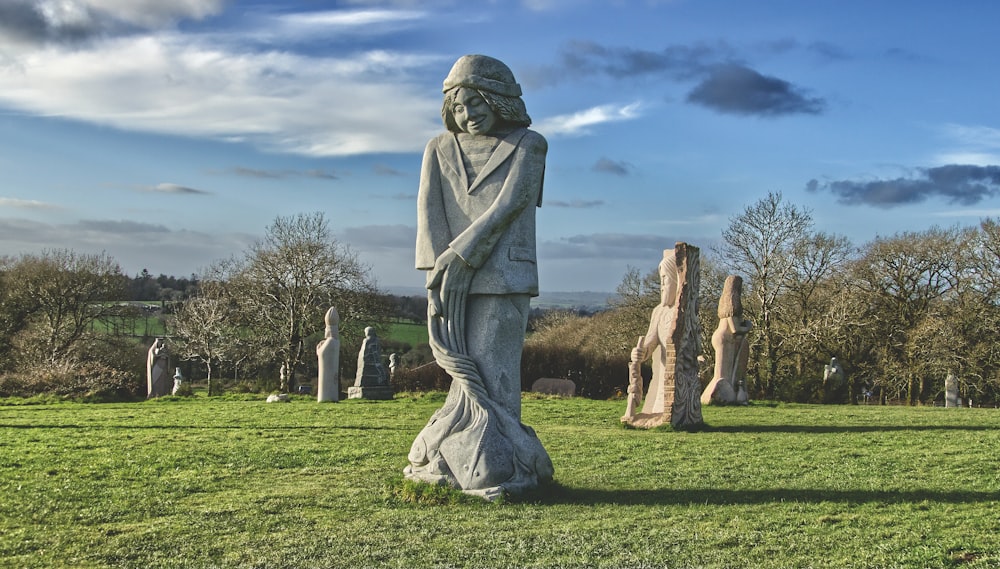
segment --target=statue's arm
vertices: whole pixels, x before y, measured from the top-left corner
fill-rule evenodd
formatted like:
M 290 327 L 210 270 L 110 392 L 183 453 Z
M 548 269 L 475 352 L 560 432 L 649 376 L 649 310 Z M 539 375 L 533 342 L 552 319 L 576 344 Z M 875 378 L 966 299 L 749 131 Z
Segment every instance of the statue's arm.
M 439 255 L 447 250 L 448 244 L 451 239 L 449 226 L 445 213 L 442 192 L 442 177 L 438 154 L 438 145 L 440 136 L 428 142 L 424 153 L 418 190 L 417 211 L 416 268 L 420 270 L 434 270 Z M 433 276 L 428 274 L 429 279 Z

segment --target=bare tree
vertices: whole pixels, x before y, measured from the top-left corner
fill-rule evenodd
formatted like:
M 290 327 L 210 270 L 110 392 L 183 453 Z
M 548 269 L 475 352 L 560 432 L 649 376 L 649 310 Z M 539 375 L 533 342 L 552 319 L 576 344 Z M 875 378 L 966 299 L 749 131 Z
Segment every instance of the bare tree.
M 721 245 L 715 250 L 721 262 L 732 274 L 746 275 L 749 286 L 749 294 L 745 296 L 745 306 L 755 325 L 760 347 L 756 370 L 759 389 L 764 397 L 774 397 L 780 359 L 782 355 L 781 338 L 776 322 L 780 308 L 779 298 L 787 289 L 796 267 L 794 252 L 799 243 L 808 237 L 812 226 L 812 218 L 809 212 L 784 201 L 780 193 L 770 193 L 766 197 L 745 208 L 742 213 L 730 219 L 729 225 L 723 232 Z
M 342 337 L 360 333 L 366 324 L 364 320 L 381 320 L 385 315 L 375 282 L 368 269 L 349 248 L 334 239 L 322 213 L 277 217 L 267 229 L 265 237 L 249 248 L 244 257 L 225 263 L 221 270 L 226 276 L 229 293 L 242 317 L 242 323 L 258 341 L 260 350 L 284 364 L 287 373 L 280 389 L 286 391 L 295 387 L 297 370 L 302 367 L 304 354 L 313 352 L 306 349 L 305 339 L 322 328 L 323 316 L 330 306 L 336 306 L 341 316 Z
M 75 350 L 90 332 L 96 322 L 116 314 L 118 309 L 113 302 L 125 298 L 127 281 L 118 263 L 106 254 L 82 254 L 65 249 L 23 255 L 11 263 L 5 273 L 5 279 L 28 308 L 30 313 L 28 328 L 22 333 L 30 333 L 31 340 L 22 342 L 21 357 L 37 360 L 33 363 L 70 364 L 81 356 Z
M 906 391 L 909 404 L 917 404 L 927 389 L 927 374 L 933 371 L 921 345 L 926 339 L 940 334 L 945 329 L 924 320 L 938 318 L 947 310 L 941 303 L 956 301 L 967 269 L 966 251 L 970 250 L 970 239 L 974 233 L 964 229 L 941 229 L 936 227 L 922 232 L 905 232 L 886 238 L 877 238 L 863 247 L 860 258 L 852 265 L 851 285 L 864 300 L 861 304 L 870 315 L 873 325 L 869 331 L 873 336 L 876 355 L 882 369 L 880 380 L 886 388 Z
M 235 311 L 235 304 L 227 294 L 224 284 L 217 281 L 203 280 L 199 295 L 184 301 L 173 317 L 171 327 L 176 345 L 175 352 L 183 359 L 198 361 L 206 367 L 208 395 L 215 394 L 213 375 L 213 363 L 225 359 L 233 344 L 242 334 Z

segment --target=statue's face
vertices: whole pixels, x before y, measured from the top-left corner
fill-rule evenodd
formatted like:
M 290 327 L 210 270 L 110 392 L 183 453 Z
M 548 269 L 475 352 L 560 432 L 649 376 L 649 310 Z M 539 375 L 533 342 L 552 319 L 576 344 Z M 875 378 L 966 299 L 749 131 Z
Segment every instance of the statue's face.
M 452 112 L 455 123 L 462 131 L 475 135 L 486 134 L 492 130 L 497 121 L 496 115 L 485 100 L 476 90 L 463 87 L 456 94 L 452 108 Z

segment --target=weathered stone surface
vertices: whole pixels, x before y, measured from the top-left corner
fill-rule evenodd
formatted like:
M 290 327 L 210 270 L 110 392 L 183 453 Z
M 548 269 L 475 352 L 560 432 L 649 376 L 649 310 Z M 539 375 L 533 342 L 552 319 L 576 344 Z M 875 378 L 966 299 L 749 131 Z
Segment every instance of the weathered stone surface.
M 702 419 L 697 357 L 700 350 L 700 327 L 697 314 L 700 256 L 699 248 L 678 241 L 673 250 L 665 250 L 659 269 L 661 284 L 661 303 L 653 310 L 647 334 L 640 338 L 631 355 L 629 395 L 625 414 L 620 421 L 636 427 L 652 428 L 669 422 L 674 428 L 702 424 Z M 643 398 L 640 364 L 649 357 L 653 357 L 653 374 L 648 394 Z M 638 411 L 639 402 L 643 402 L 642 411 Z
M 571 380 L 555 378 L 541 378 L 532 383 L 531 391 L 537 393 L 556 395 L 568 397 L 575 396 L 576 383 Z
M 318 362 L 317 402 L 335 402 L 339 400 L 340 387 L 339 376 L 339 357 L 340 351 L 339 328 L 339 315 L 335 308 L 331 307 L 325 315 L 325 328 L 324 339 L 319 342 L 316 347 Z
M 542 136 L 526 128 L 531 123 L 512 72 L 499 60 L 480 55 L 467 55 L 457 61 L 444 82 L 443 118 L 448 131 L 429 141 L 424 154 L 418 197 L 416 268 L 427 272 L 429 341 L 437 363 L 454 379 L 448 398 L 413 442 L 405 477 L 432 483 L 443 483 L 489 499 L 506 492 L 517 492 L 532 488 L 553 475 L 552 463 L 533 430 L 521 423 L 520 392 L 520 362 L 530 298 L 538 294 L 535 242 L 535 207 L 540 206 L 547 144 Z
M 179 391 L 181 391 L 184 379 L 181 371 L 180 367 L 176 367 L 175 373 L 173 377 L 173 386 L 171 392 L 172 395 L 177 395 Z
M 166 343 L 164 338 L 156 338 L 148 351 L 147 358 L 147 397 L 151 398 L 163 396 L 169 394 L 171 390 L 171 385 L 169 379 L 169 358 Z
M 373 327 L 366 327 L 365 332 L 366 336 L 362 343 L 358 358 L 355 384 L 348 388 L 348 399 L 359 398 L 381 400 L 393 399 L 393 390 L 390 384 L 387 371 L 382 361 L 380 343 Z
M 754 325 L 748 320 L 744 319 L 741 299 L 742 293 L 742 278 L 731 274 L 725 281 L 718 308 L 719 324 L 712 337 L 712 345 L 715 352 L 715 363 L 713 379 L 702 393 L 700 401 L 704 405 L 713 404 L 747 404 L 746 373 L 749 351 L 747 335 Z
M 962 407 L 962 401 L 959 392 L 959 385 L 957 377 L 954 374 L 950 373 L 946 376 L 945 383 L 945 407 Z

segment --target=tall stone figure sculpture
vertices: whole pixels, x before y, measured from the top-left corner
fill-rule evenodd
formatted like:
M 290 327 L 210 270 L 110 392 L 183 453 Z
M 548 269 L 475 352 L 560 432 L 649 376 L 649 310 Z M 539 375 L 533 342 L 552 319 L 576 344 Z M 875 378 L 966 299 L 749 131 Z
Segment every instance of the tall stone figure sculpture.
M 661 284 L 661 302 L 652 312 L 648 330 L 645 336 L 640 337 L 631 354 L 629 395 L 625 414 L 620 421 L 636 427 L 651 428 L 668 422 L 676 428 L 702 424 L 702 418 L 697 356 L 700 350 L 700 328 L 697 312 L 700 261 L 698 248 L 678 241 L 673 249 L 665 250 L 659 269 Z M 639 365 L 649 357 L 653 358 L 653 374 L 648 392 L 643 400 L 642 378 Z M 643 401 L 641 412 L 637 407 Z
M 340 351 L 339 328 L 339 315 L 335 307 L 331 307 L 325 314 L 325 328 L 324 339 L 317 344 L 316 348 L 318 364 L 317 402 L 323 402 L 330 401 L 335 402 L 339 400 L 339 355 Z
M 535 208 L 540 206 L 547 144 L 542 136 L 526 128 L 531 123 L 521 96 L 521 89 L 509 68 L 501 61 L 482 55 L 467 55 L 459 58 L 444 81 L 442 117 L 448 131 L 429 141 L 424 154 L 418 196 L 416 267 L 427 272 L 429 341 L 437 363 L 454 379 L 444 406 L 435 413 L 413 443 L 405 473 L 408 479 L 448 485 L 491 500 L 506 492 L 517 493 L 534 487 L 553 476 L 553 463 L 532 429 L 521 423 L 520 361 L 531 296 L 538 294 L 535 242 Z
M 715 355 L 714 377 L 702 393 L 701 404 L 747 404 L 746 374 L 749 352 L 747 335 L 753 326 L 752 322 L 743 318 L 742 295 L 742 277 L 730 274 L 725 281 L 718 307 L 719 324 L 712 337 L 712 344 Z
M 168 352 L 164 338 L 156 338 L 147 353 L 147 398 L 154 398 L 170 394 L 172 384 L 169 380 L 168 363 Z

